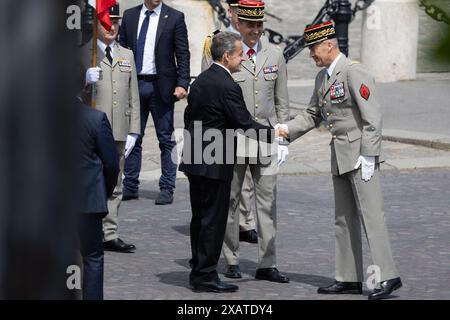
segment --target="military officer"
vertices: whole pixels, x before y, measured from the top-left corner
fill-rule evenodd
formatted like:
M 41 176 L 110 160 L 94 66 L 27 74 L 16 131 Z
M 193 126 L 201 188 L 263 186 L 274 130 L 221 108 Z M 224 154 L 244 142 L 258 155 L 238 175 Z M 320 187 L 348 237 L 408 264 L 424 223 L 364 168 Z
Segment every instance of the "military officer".
M 253 184 L 250 170 L 248 169 L 244 180 L 239 202 L 238 212 L 239 220 L 239 240 L 242 241 L 252 243 L 257 243 L 257 238 L 256 225 L 253 213 L 251 209 L 251 203 L 253 200 Z M 230 24 L 226 31 L 241 35 L 237 29 L 237 23 L 238 19 L 237 12 L 239 0 L 227 0 L 228 6 L 228 16 L 230 20 Z M 204 72 L 212 63 L 211 52 L 210 48 L 212 39 L 219 31 L 217 30 L 206 37 L 204 44 L 201 67 Z
M 243 61 L 241 71 L 233 74 L 234 81 L 239 84 L 242 90 L 247 108 L 255 121 L 267 125 L 275 125 L 289 121 L 289 103 L 287 87 L 287 75 L 286 64 L 281 49 L 270 43 L 267 38 L 262 37 L 264 16 L 264 1 L 247 1 L 241 0 L 238 5 L 237 12 L 238 18 L 237 27 L 243 39 L 244 54 L 248 60 Z M 238 138 L 238 156 L 245 156 L 246 161 L 242 164 L 235 165 L 230 197 L 230 203 L 227 226 L 223 248 L 224 255 L 227 265 L 226 277 L 235 278 L 241 278 L 239 266 L 239 219 L 235 218 L 238 214 L 237 209 L 244 179 L 247 168 L 249 167 L 253 178 L 256 203 L 259 261 L 255 277 L 258 279 L 284 283 L 289 282 L 288 277 L 277 270 L 275 241 L 276 229 L 276 170 L 272 170 L 272 161 L 262 161 L 273 158 L 273 148 L 268 148 L 260 143 L 253 154 L 250 144 L 250 153 L 240 154 Z M 283 147 L 287 152 L 287 147 Z
M 105 112 L 112 127 L 113 133 L 120 159 L 120 171 L 117 185 L 112 196 L 108 200 L 108 214 L 103 221 L 104 245 L 105 250 L 121 252 L 135 252 L 135 245 L 123 242 L 117 234 L 118 224 L 118 213 L 122 195 L 122 175 L 125 157 L 130 153 L 140 132 L 140 109 L 136 70 L 132 51 L 120 46 L 116 41 L 119 30 L 119 21 L 120 17 L 119 6 L 115 5 L 110 11 L 112 26 L 109 32 L 98 22 L 97 59 L 97 67 L 88 68 L 86 74 L 86 82 L 93 94 L 97 109 Z M 85 49 L 85 66 L 89 66 L 92 53 L 92 45 L 88 45 Z
M 325 67 L 318 74 L 315 80 L 315 88 L 308 108 L 286 124 L 291 141 L 301 136 L 318 125 L 324 120 L 331 135 L 331 169 L 333 177 L 335 204 L 335 226 L 336 248 L 335 282 L 329 286 L 318 288 L 318 294 L 361 294 L 363 277 L 361 227 L 362 221 L 369 244 L 374 265 L 378 267 L 380 283 L 376 289 L 369 295 L 369 299 L 382 299 L 402 286 L 392 255 L 385 222 L 382 194 L 379 178 L 379 164 L 384 160 L 381 152 L 382 122 L 379 105 L 376 99 L 376 92 L 373 77 L 367 73 L 363 66 L 348 59 L 340 52 L 336 38 L 335 30 L 331 21 L 306 28 L 304 33 L 306 42 L 310 49 L 310 54 L 318 67 Z

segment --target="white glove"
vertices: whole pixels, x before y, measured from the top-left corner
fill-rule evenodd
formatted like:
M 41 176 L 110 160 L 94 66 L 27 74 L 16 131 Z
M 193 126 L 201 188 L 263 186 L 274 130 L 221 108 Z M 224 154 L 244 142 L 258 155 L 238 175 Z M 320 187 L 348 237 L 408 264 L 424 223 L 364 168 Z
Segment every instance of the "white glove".
M 129 134 L 127 137 L 125 148 L 125 158 L 127 158 L 129 154 L 130 154 L 135 145 L 137 139 L 137 135 L 135 134 Z
M 101 69 L 102 68 L 97 67 L 93 67 L 86 70 L 86 84 L 89 85 L 95 83 L 100 79 Z
M 375 165 L 375 157 L 373 156 L 366 156 L 360 155 L 354 168 L 354 169 L 358 169 L 361 165 L 361 173 L 362 179 L 366 182 L 370 180 L 374 173 Z
M 278 142 L 278 150 L 277 148 L 278 158 L 278 169 L 287 159 L 289 154 L 288 147 L 289 146 L 280 144 L 279 143 L 283 141 L 283 139 L 279 137 L 278 137 L 274 139 Z

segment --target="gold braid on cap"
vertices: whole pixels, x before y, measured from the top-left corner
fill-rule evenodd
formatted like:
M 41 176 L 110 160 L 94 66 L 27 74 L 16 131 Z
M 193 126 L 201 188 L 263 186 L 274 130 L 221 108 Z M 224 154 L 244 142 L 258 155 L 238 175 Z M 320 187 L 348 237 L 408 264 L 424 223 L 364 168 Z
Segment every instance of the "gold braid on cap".
M 238 8 L 237 14 L 240 15 L 256 17 L 259 17 L 264 16 L 264 8 L 260 8 L 254 9 L 251 10 L 247 9 Z
M 329 28 L 320 31 L 309 34 L 305 34 L 305 38 L 307 42 L 311 42 L 316 40 L 319 39 L 327 37 L 336 33 L 334 28 Z

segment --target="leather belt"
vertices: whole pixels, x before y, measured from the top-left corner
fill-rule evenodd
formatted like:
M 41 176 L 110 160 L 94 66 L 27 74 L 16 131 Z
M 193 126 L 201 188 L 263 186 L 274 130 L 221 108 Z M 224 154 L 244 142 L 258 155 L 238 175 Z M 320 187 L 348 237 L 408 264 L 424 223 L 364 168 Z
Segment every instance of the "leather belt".
M 157 75 L 155 74 L 151 75 L 137 75 L 138 80 L 141 80 L 149 82 L 152 81 L 156 81 L 157 79 Z

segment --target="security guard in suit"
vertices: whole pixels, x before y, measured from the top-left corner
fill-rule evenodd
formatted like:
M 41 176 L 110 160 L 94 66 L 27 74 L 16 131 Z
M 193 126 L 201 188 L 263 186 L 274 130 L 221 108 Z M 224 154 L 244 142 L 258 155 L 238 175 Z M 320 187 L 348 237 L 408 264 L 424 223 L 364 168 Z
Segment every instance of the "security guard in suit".
M 308 108 L 286 124 L 291 141 L 301 136 L 324 121 L 331 134 L 331 169 L 333 177 L 335 204 L 336 267 L 335 282 L 329 286 L 318 289 L 318 293 L 325 294 L 362 293 L 363 269 L 361 234 L 361 221 L 364 227 L 371 251 L 373 262 L 379 269 L 379 287 L 369 295 L 369 299 L 379 299 L 384 298 L 402 285 L 393 260 L 385 222 L 382 193 L 379 178 L 379 164 L 384 160 L 381 152 L 382 128 L 382 120 L 373 78 L 361 65 L 346 58 L 339 50 L 334 27 L 331 21 L 306 28 L 304 33 L 306 42 L 310 49 L 310 55 L 319 67 L 325 67 L 318 74 L 315 80 L 315 88 Z
M 265 125 L 283 123 L 287 122 L 289 118 L 289 103 L 287 87 L 287 75 L 286 64 L 281 50 L 262 36 L 264 16 L 264 2 L 258 1 L 248 1 L 240 0 L 237 11 L 238 17 L 237 27 L 243 38 L 244 53 L 248 58 L 241 63 L 241 71 L 233 74 L 234 81 L 239 84 L 242 90 L 247 108 L 255 121 Z M 236 164 L 231 188 L 229 215 L 223 249 L 224 256 L 227 264 L 227 269 L 225 276 L 232 278 L 241 278 L 239 267 L 239 219 L 235 218 L 238 214 L 237 208 L 246 171 L 249 166 L 253 180 L 256 202 L 259 260 L 255 277 L 258 279 L 284 283 L 289 282 L 288 277 L 277 270 L 275 241 L 276 229 L 276 186 L 277 170 L 273 168 L 273 159 L 276 158 L 277 149 L 251 140 L 257 144 L 255 149 L 250 142 L 248 153 L 244 152 L 238 136 L 237 156 L 245 160 L 244 164 Z
M 257 243 L 257 239 L 256 224 L 253 213 L 251 209 L 251 203 L 253 200 L 253 183 L 250 171 L 248 168 L 244 180 L 239 202 L 239 240 L 242 241 L 252 243 Z M 239 0 L 227 0 L 228 6 L 228 16 L 230 20 L 230 25 L 222 30 L 217 30 L 207 36 L 204 42 L 201 65 L 202 72 L 209 68 L 213 62 L 211 56 L 211 43 L 214 36 L 221 31 L 226 31 L 241 35 L 237 29 L 238 18 L 237 13 Z
M 97 59 L 97 67 L 87 69 L 86 76 L 86 83 L 95 100 L 96 108 L 106 113 L 107 117 L 110 122 L 120 159 L 120 172 L 117 185 L 112 196 L 108 200 L 108 214 L 103 221 L 104 245 L 105 250 L 121 252 L 135 252 L 135 245 L 123 242 L 117 234 L 118 224 L 118 213 L 122 196 L 122 175 L 125 158 L 131 151 L 140 132 L 140 109 L 136 70 L 132 51 L 120 46 L 116 41 L 119 30 L 119 5 L 110 8 L 110 15 L 112 26 L 109 32 L 98 22 Z M 92 43 L 84 48 L 85 60 L 85 66 L 89 66 L 92 53 Z

